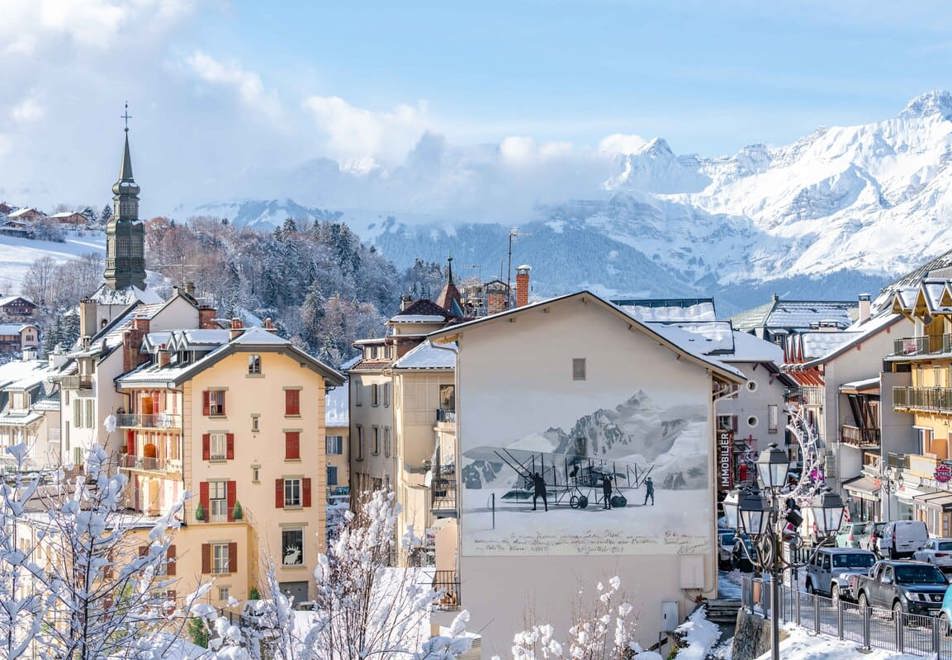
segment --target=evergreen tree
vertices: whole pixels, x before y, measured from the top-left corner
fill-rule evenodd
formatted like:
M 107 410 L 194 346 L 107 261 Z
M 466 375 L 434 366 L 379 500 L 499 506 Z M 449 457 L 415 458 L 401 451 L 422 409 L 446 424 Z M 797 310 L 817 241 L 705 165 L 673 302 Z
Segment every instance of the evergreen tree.
M 107 224 L 112 217 L 112 207 L 107 203 L 103 208 L 101 212 L 99 217 L 100 223 L 104 225 Z

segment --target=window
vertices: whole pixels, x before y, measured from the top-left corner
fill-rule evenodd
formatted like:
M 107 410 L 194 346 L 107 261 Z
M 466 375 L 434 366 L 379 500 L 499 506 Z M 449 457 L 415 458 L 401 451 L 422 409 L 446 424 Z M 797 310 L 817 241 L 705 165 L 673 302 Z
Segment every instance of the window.
M 204 407 L 206 416 L 225 416 L 225 390 L 208 390 L 204 392 L 206 405 Z
M 384 451 L 385 457 L 389 458 L 391 455 L 391 430 L 389 426 L 385 426 L 384 429 Z
M 582 381 L 586 380 L 586 358 L 572 358 L 572 368 L 573 380 L 578 381 Z
M 298 460 L 301 458 L 300 453 L 300 431 L 285 431 L 285 447 L 286 451 L 285 460 Z
M 213 521 L 224 521 L 228 519 L 227 502 L 227 482 L 223 481 L 210 481 L 209 486 L 210 519 Z
M 260 415 L 256 414 L 251 414 L 251 430 L 256 433 L 260 431 Z
M 73 424 L 74 428 L 83 428 L 83 420 L 82 416 L 83 412 L 83 399 L 75 399 L 73 407 Z
M 379 406 L 379 384 L 371 384 L 371 406 Z
M 248 375 L 261 375 L 261 358 L 260 354 L 249 354 L 248 359 Z
M 363 432 L 363 428 L 360 424 L 355 427 L 356 433 L 356 460 L 360 461 L 364 459 Z
M 355 379 L 354 384 L 354 394 L 353 398 L 355 406 L 362 406 L 362 386 L 359 380 Z
M 74 465 L 79 465 L 83 464 L 84 456 L 83 447 L 74 447 L 73 452 L 73 459 Z
M 737 415 L 718 415 L 717 420 L 718 430 L 728 430 L 737 431 Z
M 285 416 L 296 416 L 300 415 L 300 389 L 285 389 L 285 409 L 286 407 Z
M 779 428 L 779 408 L 777 404 L 768 404 L 768 432 L 773 433 L 777 433 Z
M 342 455 L 343 451 L 343 437 L 339 435 L 326 437 L 326 453 L 330 455 Z
M 439 386 L 439 397 L 440 409 L 446 412 L 455 412 L 455 385 L 451 384 L 444 384 Z
M 252 468 L 252 481 L 257 484 L 260 480 L 260 466 L 254 465 Z
M 754 381 L 751 380 L 747 381 L 746 386 L 747 390 L 751 392 L 756 392 L 758 388 L 758 384 Z
M 281 533 L 282 535 L 282 565 L 287 566 L 300 566 L 304 564 L 303 551 L 303 529 L 283 529 Z
M 388 408 L 391 404 L 391 384 L 385 382 L 383 392 L 384 390 L 384 406 Z
M 380 435 L 378 426 L 373 426 L 372 447 L 372 454 L 376 456 L 380 454 Z
M 229 551 L 229 543 L 216 543 L 212 545 L 212 564 L 213 572 L 217 574 L 225 574 L 230 572 Z
M 749 416 L 747 419 L 747 424 L 749 427 L 754 428 L 758 425 L 759 421 L 757 417 L 755 416 Z
M 230 597 L 230 587 L 226 586 L 218 586 L 218 597 L 220 601 L 228 601 Z
M 284 479 L 284 498 L 283 502 L 285 507 L 300 507 L 302 504 L 301 489 L 301 479 L 299 478 Z
M 375 345 L 370 347 L 370 355 L 371 359 L 377 359 L 378 357 L 378 347 Z
M 226 459 L 227 453 L 227 437 L 225 433 L 210 433 L 210 460 L 222 460 Z
M 335 466 L 327 466 L 327 486 L 334 486 L 338 485 L 338 468 Z
M 930 453 L 933 436 L 933 430 L 926 428 L 916 428 L 919 447 L 918 448 L 918 454 L 923 454 Z

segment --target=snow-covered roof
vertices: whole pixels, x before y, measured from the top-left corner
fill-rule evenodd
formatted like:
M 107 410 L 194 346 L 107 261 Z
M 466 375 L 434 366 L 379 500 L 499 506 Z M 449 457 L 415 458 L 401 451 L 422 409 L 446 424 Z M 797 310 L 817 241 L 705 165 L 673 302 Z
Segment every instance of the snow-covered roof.
M 732 354 L 718 357 L 725 362 L 755 362 L 759 363 L 772 362 L 778 366 L 783 363 L 784 355 L 783 349 L 775 343 L 761 339 L 750 333 L 734 330 L 733 335 L 734 350 Z
M 27 215 L 35 213 L 40 213 L 41 216 L 43 214 L 33 207 L 25 207 L 16 210 L 7 214 L 11 218 L 16 218 Z
M 232 344 L 247 345 L 291 345 L 290 341 L 277 335 L 277 334 L 260 327 L 246 328 L 236 339 L 231 342 Z
M 346 382 L 342 385 L 330 389 L 327 393 L 325 401 L 325 425 L 328 427 L 337 427 L 348 426 L 349 422 L 349 388 Z
M 443 316 L 431 315 L 412 315 L 403 314 L 394 316 L 390 320 L 391 323 L 404 323 L 409 324 L 414 323 L 418 324 L 423 323 L 441 323 L 445 322 L 445 318 Z
M 53 397 L 42 398 L 34 402 L 31 407 L 35 410 L 42 411 L 59 411 L 61 408 L 61 404 L 58 396 L 51 396 Z
M 35 306 L 35 304 L 29 297 L 20 295 L 11 295 L 0 298 L 0 307 L 6 306 L 8 304 L 16 300 L 23 300 L 30 304 Z
M 827 361 L 841 354 L 846 350 L 868 339 L 883 330 L 902 320 L 902 316 L 888 312 L 855 324 L 843 332 L 817 332 L 803 333 L 804 349 L 804 359 L 809 363 L 817 363 Z M 838 339 L 829 338 L 830 334 Z
M 30 410 L 27 414 L 11 414 L 7 412 L 0 413 L 0 425 L 15 426 L 25 426 L 33 423 L 43 418 L 43 413 Z
M 858 314 L 858 301 L 798 300 L 784 300 L 775 297 L 771 302 L 742 312 L 732 317 L 731 321 L 736 329 L 745 330 L 752 330 L 756 328 L 807 329 L 824 326 L 845 328 L 852 325 Z
M 842 391 L 847 390 L 864 390 L 876 388 L 880 387 L 880 376 L 860 380 L 847 382 L 840 385 L 839 389 Z
M 706 355 L 717 355 L 733 353 L 734 348 L 733 335 L 733 330 L 729 322 L 723 321 L 704 321 L 702 322 L 689 322 L 669 323 L 665 325 L 672 325 L 686 332 L 703 337 L 706 343 L 702 346 Z M 652 328 L 659 323 L 646 323 Z
M 705 349 L 707 345 L 707 340 L 703 335 L 687 332 L 673 325 L 659 324 L 646 324 L 653 331 L 681 349 L 697 358 L 732 374 L 745 381 L 746 377 L 742 371 L 705 353 Z
M 18 389 L 26 389 L 44 380 L 51 374 L 48 362 L 44 360 L 16 360 L 0 365 L 0 387 L 4 388 L 11 387 Z
M 63 218 L 70 217 L 76 215 L 83 215 L 78 211 L 61 211 L 63 212 L 54 213 L 48 217 L 55 218 Z
M 341 372 L 346 372 L 362 360 L 362 356 L 359 352 L 358 354 L 348 359 L 341 363 L 339 368 Z
M 157 293 L 150 289 L 143 290 L 133 286 L 121 289 L 113 289 L 103 284 L 97 290 L 90 298 L 92 300 L 101 304 L 108 305 L 130 305 L 136 302 L 140 302 L 146 304 L 160 304 L 164 302 L 163 300 Z
M 456 343 L 448 343 L 444 348 L 433 346 L 429 341 L 425 341 L 408 352 L 393 364 L 393 368 L 411 370 L 425 369 L 430 370 L 451 370 L 456 368 Z
M 35 328 L 36 326 L 32 324 L 15 324 L 5 323 L 0 325 L 0 335 L 18 335 L 26 328 Z
M 702 321 L 711 322 L 716 320 L 715 306 L 713 299 L 686 298 L 684 299 L 635 299 L 613 300 L 612 303 L 622 308 L 630 315 L 644 322 L 659 322 Z

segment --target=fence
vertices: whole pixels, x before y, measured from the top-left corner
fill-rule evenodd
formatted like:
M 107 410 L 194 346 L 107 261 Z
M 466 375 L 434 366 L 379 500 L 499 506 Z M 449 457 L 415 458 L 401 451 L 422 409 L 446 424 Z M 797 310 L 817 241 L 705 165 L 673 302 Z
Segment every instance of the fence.
M 805 592 L 781 583 L 778 615 L 781 622 L 793 623 L 816 633 L 857 643 L 863 650 L 879 649 L 915 655 L 934 657 L 938 660 L 952 660 L 952 640 L 940 619 L 936 617 L 902 613 L 874 607 L 863 608 L 857 604 Z M 742 606 L 752 613 L 771 619 L 774 614 L 770 610 L 770 581 L 745 576 L 742 583 Z

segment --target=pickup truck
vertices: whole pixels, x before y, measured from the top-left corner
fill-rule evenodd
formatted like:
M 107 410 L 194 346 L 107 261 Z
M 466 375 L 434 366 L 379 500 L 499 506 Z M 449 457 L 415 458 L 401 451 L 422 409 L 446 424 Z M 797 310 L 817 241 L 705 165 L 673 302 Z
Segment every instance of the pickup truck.
M 852 576 L 865 575 L 877 560 L 874 554 L 867 550 L 844 547 L 821 548 L 814 554 L 806 568 L 805 587 L 808 593 L 816 592 L 836 600 L 842 597 L 849 599 L 851 595 L 849 582 Z
M 892 610 L 894 614 L 905 614 L 936 615 L 939 611 L 949 584 L 944 574 L 934 566 L 923 562 L 910 561 L 886 560 L 877 562 L 869 571 L 867 575 L 852 576 L 850 580 L 852 593 L 861 607 L 874 607 Z

